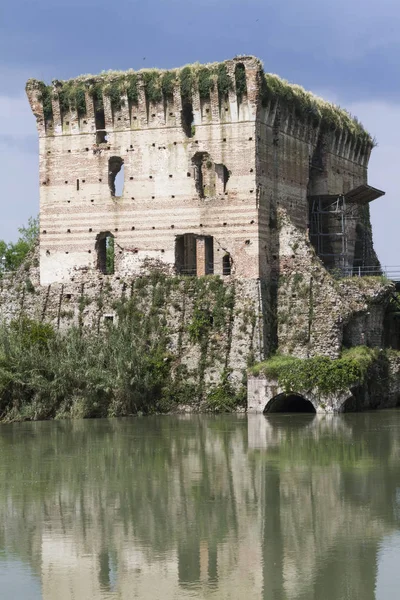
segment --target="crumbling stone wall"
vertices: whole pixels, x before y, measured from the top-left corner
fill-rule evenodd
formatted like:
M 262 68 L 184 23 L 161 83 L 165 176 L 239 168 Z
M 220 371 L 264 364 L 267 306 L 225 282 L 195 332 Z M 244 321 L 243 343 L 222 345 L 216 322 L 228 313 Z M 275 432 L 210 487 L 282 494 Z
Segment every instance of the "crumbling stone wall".
M 384 331 L 383 324 L 386 308 L 394 288 L 394 284 L 380 277 L 353 277 L 336 279 L 326 270 L 317 256 L 304 231 L 295 227 L 285 211 L 279 211 L 279 230 L 280 259 L 276 264 L 277 290 L 277 345 L 281 352 L 304 358 L 317 355 L 327 355 L 337 359 L 344 343 L 348 346 L 367 345 L 373 347 L 384 347 Z
M 264 358 L 263 338 L 263 318 L 259 281 L 227 278 L 223 282 L 214 277 L 197 278 L 187 277 L 168 277 L 166 286 L 165 274 L 152 263 L 152 276 L 144 267 L 141 274 L 133 278 L 122 278 L 118 276 L 107 276 L 94 272 L 90 278 L 86 274 L 69 283 L 56 283 L 45 286 L 40 285 L 37 245 L 35 251 L 17 273 L 3 277 L 0 281 L 0 313 L 2 320 L 9 322 L 24 316 L 40 321 L 51 323 L 56 330 L 64 330 L 72 326 L 80 327 L 87 336 L 107 326 L 118 324 L 119 312 L 130 298 L 139 311 L 148 314 L 155 310 L 168 329 L 169 345 L 168 350 L 174 358 L 174 367 L 204 395 L 210 389 L 220 384 L 222 376 L 227 375 L 234 389 L 240 390 L 248 364 Z M 192 336 L 198 325 L 199 337 Z M 205 323 L 203 317 L 211 320 Z

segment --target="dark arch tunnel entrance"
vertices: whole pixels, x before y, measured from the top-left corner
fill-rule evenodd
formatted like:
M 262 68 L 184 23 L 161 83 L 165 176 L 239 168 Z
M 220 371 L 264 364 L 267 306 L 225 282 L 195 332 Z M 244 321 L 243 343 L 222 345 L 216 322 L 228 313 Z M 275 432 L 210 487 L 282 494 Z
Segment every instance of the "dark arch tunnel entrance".
M 316 411 L 312 403 L 301 395 L 293 393 L 289 393 L 285 394 L 280 394 L 270 400 L 264 410 L 264 414 L 277 413 L 307 413 L 315 414 Z

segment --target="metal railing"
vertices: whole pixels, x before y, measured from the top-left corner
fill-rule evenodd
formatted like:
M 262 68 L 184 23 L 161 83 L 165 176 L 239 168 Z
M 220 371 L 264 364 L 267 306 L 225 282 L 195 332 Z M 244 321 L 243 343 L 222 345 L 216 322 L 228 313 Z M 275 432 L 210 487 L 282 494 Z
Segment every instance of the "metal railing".
M 400 281 L 400 266 L 378 266 L 373 266 L 344 267 L 331 268 L 330 271 L 338 277 L 353 277 L 376 276 L 383 276 L 392 281 Z

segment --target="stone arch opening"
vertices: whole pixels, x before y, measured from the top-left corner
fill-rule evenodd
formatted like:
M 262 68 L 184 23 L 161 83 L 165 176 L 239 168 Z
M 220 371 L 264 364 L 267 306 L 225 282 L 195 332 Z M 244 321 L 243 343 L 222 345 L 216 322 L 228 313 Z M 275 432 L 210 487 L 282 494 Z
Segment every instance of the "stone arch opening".
M 359 409 L 358 405 L 357 400 L 354 396 L 351 396 L 345 400 L 341 405 L 339 411 L 341 413 L 355 412 Z
M 117 156 L 113 156 L 109 158 L 108 165 L 108 182 L 111 195 L 113 197 L 120 195 L 122 195 L 123 185 L 124 181 L 123 180 L 124 171 L 123 173 L 123 166 L 124 162 L 122 158 Z M 118 194 L 116 193 L 116 189 L 118 189 Z M 117 175 L 119 176 L 117 180 Z
M 99 271 L 105 274 L 109 275 L 114 274 L 115 264 L 115 251 L 114 236 L 108 231 L 98 233 L 96 239 L 96 243 L 95 247 L 97 255 L 97 267 Z
M 264 410 L 264 414 L 275 413 L 317 413 L 311 401 L 308 400 L 299 394 L 289 392 L 291 393 L 283 393 L 276 396 L 269 401 Z

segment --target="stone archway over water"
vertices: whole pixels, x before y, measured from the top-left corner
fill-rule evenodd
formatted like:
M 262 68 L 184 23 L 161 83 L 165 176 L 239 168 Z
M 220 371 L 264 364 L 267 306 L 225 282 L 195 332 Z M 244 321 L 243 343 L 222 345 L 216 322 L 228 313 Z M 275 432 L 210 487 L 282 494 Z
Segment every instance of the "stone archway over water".
M 300 395 L 295 393 L 281 393 L 270 400 L 267 404 L 264 410 L 264 414 L 275 413 L 311 413 L 315 414 L 316 410 L 312 402 Z

